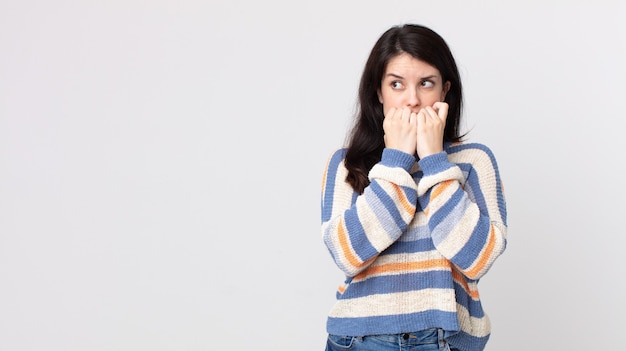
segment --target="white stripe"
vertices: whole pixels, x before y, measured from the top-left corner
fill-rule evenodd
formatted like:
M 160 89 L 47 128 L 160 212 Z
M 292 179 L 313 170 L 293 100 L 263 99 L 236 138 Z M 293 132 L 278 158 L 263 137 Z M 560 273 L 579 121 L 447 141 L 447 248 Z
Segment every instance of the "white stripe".
M 457 304 L 457 314 L 461 330 L 462 330 L 471 335 L 477 337 L 485 337 L 489 335 L 491 330 L 491 325 L 490 320 L 487 314 L 484 314 L 482 318 L 472 317 L 469 314 L 466 308 L 462 304 Z
M 433 234 L 433 238 L 438 249 L 448 257 L 453 257 L 465 246 L 477 224 L 480 214 L 478 208 L 474 206 L 469 206 L 461 201 L 448 216 L 462 216 L 457 222 L 453 220 L 449 221 L 445 220 L 436 229 Z M 452 227 L 445 224 L 457 224 Z M 461 214 L 459 210 L 464 210 Z
M 329 316 L 339 318 L 352 318 L 404 314 L 421 312 L 434 309 L 449 312 L 455 312 L 456 303 L 453 289 L 424 289 L 424 290 L 396 293 L 374 295 L 358 298 L 339 300 L 330 311 Z
M 389 227 L 383 226 L 379 219 L 379 218 L 392 218 L 388 211 L 377 196 L 372 193 L 368 193 L 368 196 L 357 200 L 357 204 L 361 201 L 367 201 L 367 206 L 357 207 L 358 216 L 364 229 L 367 239 L 378 252 L 381 252 L 394 242 L 390 236 L 388 230 L 390 229 L 394 229 L 399 232 L 399 229 L 394 222 L 388 223 Z
M 404 253 L 379 256 L 368 268 L 368 270 L 373 268 L 390 264 L 404 264 L 409 265 L 415 263 L 425 262 L 435 260 L 441 260 L 446 259 L 436 250 L 426 252 L 410 253 Z M 375 274 L 367 274 L 366 279 L 356 279 L 352 282 L 359 282 L 374 277 L 396 275 L 432 271 L 446 271 L 451 272 L 451 267 L 435 266 L 437 267 L 431 267 L 412 269 L 404 268 L 400 271 L 385 271 Z

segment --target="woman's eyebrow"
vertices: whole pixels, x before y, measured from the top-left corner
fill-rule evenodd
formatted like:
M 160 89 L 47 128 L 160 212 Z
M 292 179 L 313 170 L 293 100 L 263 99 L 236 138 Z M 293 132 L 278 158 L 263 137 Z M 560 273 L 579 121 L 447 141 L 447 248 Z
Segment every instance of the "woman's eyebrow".
M 439 75 L 429 75 L 431 76 L 422 77 L 421 80 L 432 80 L 439 77 L 437 76 Z
M 393 73 L 389 73 L 385 75 L 385 78 L 390 76 L 394 78 L 400 79 L 404 79 L 405 78 L 401 76 Z
M 387 73 L 384 78 L 391 77 L 398 79 L 404 79 L 404 77 L 400 75 L 393 73 Z M 428 75 L 430 76 L 421 77 L 420 80 L 430 80 L 435 79 L 439 77 L 438 75 Z

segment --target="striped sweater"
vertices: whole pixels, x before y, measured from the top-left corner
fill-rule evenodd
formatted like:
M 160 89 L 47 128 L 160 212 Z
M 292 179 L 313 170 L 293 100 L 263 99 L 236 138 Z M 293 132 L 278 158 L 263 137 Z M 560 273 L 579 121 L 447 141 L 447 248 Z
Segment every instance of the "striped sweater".
M 411 332 L 436 327 L 444 329 L 446 338 L 452 346 L 469 351 L 483 350 L 490 335 L 490 322 L 482 307 L 477 288 L 478 281 L 489 269 L 505 248 L 507 227 L 505 198 L 496 159 L 488 147 L 475 143 L 446 143 L 443 152 L 418 160 L 412 155 L 393 149 L 384 149 L 381 160 L 369 172 L 370 185 L 360 195 L 345 181 L 347 170 L 343 162 L 346 149 L 337 150 L 329 159 L 324 173 L 321 206 L 323 240 L 336 264 L 347 276 L 336 292 L 337 301 L 328 314 L 327 333 L 354 336 Z

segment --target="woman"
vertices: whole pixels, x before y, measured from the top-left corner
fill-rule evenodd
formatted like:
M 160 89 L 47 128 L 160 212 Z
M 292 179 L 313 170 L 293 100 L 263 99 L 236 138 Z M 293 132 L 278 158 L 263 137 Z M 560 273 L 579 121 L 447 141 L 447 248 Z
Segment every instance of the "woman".
M 453 350 L 474 351 L 483 350 L 490 334 L 490 322 L 481 305 L 476 284 L 506 247 L 506 208 L 500 176 L 494 155 L 487 146 L 476 143 L 466 143 L 459 131 L 462 106 L 462 87 L 457 66 L 447 44 L 437 33 L 423 26 L 409 24 L 390 28 L 378 39 L 366 63 L 359 87 L 359 108 L 355 125 L 349 135 L 347 147 L 336 151 L 329 159 L 324 175 L 322 194 L 322 231 L 324 241 L 337 266 L 344 272 L 346 279 L 336 292 L 337 300 L 329 314 L 327 322 L 328 339 L 326 350 Z

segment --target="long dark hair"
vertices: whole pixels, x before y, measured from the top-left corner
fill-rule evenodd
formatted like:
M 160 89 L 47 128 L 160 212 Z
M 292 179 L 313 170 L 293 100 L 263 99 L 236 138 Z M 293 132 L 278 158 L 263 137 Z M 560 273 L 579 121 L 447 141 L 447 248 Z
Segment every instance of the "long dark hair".
M 462 109 L 462 86 L 457 66 L 453 56 L 447 44 L 442 37 L 432 30 L 424 26 L 413 24 L 407 24 L 400 26 L 395 26 L 387 30 L 377 41 L 371 51 L 361 77 L 358 94 L 358 101 L 355 124 L 349 136 L 345 162 L 348 172 L 346 180 L 357 192 L 362 193 L 369 184 L 368 174 L 373 165 L 380 161 L 384 147 L 384 137 L 383 124 L 384 114 L 382 106 L 378 98 L 378 92 L 381 86 L 382 78 L 389 61 L 396 56 L 406 53 L 437 68 L 442 76 L 443 82 L 450 82 L 450 88 L 445 97 L 445 102 L 449 105 L 449 109 L 444 132 L 444 142 L 454 142 L 462 140 L 459 129 Z

